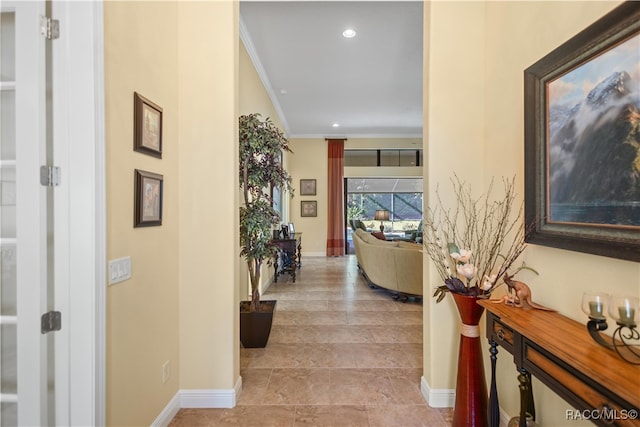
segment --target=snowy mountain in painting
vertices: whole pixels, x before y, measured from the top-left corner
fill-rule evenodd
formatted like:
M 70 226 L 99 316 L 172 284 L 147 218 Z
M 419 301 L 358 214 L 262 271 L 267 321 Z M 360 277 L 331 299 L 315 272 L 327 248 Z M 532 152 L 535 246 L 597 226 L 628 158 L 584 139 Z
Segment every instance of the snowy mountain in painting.
M 594 87 L 582 101 L 572 107 L 564 106 L 551 106 L 549 114 L 549 175 L 550 203 L 602 204 L 613 205 L 617 203 L 640 200 L 640 82 L 633 80 L 627 71 L 613 73 Z

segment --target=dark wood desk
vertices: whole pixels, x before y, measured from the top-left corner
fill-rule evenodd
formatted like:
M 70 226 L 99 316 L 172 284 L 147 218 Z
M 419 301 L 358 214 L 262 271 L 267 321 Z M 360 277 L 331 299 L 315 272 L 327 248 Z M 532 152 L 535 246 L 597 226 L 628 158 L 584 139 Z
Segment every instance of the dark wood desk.
M 288 272 L 291 276 L 294 283 L 296 279 L 296 270 L 301 268 L 301 245 L 302 233 L 295 233 L 288 238 L 280 239 L 273 239 L 272 243 L 279 247 L 278 254 L 274 262 L 275 276 L 274 281 L 278 282 L 278 276 Z
M 499 420 L 499 409 L 495 378 L 495 364 L 499 346 L 511 353 L 519 374 L 520 388 L 527 391 L 531 402 L 522 402 L 530 413 L 536 414 L 531 393 L 530 375 L 534 376 L 578 410 L 596 411 L 586 413 L 594 424 L 602 426 L 640 426 L 638 411 L 640 407 L 640 367 L 623 361 L 616 353 L 597 344 L 588 333 L 586 326 L 557 313 L 525 308 L 517 308 L 484 300 L 478 303 L 487 309 L 486 332 L 490 345 L 492 372 L 489 415 L 492 427 L 497 427 Z M 607 414 L 617 419 L 593 419 Z

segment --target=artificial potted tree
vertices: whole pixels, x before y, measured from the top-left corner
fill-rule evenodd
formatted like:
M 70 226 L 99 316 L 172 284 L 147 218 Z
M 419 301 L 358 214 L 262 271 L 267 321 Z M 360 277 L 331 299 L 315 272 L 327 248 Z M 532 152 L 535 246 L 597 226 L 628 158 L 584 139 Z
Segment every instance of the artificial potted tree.
M 275 258 L 277 249 L 271 242 L 273 234 L 272 227 L 280 222 L 280 214 L 274 210 L 268 187 L 278 187 L 292 193 L 291 178 L 284 169 L 281 160 L 282 151 L 292 152 L 288 146 L 288 142 L 282 131 L 268 118 L 263 121 L 257 112 L 239 117 L 239 177 L 244 203 L 240 208 L 240 238 L 241 254 L 247 263 L 251 287 L 251 301 L 242 301 L 240 308 L 240 337 L 243 345 L 250 348 L 264 347 L 268 340 L 276 301 L 260 301 L 260 282 L 262 266 Z

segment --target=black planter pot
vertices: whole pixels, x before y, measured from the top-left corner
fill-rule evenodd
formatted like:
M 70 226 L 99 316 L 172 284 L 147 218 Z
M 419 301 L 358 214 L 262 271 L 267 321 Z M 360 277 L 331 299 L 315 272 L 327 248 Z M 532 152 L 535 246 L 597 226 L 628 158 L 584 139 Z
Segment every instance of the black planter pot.
M 260 301 L 260 307 L 258 311 L 250 312 L 248 308 L 251 302 L 247 301 L 243 301 L 240 305 L 240 338 L 242 343 L 245 348 L 265 348 L 270 334 L 275 306 L 277 301 L 273 300 L 267 300 L 265 301 Z

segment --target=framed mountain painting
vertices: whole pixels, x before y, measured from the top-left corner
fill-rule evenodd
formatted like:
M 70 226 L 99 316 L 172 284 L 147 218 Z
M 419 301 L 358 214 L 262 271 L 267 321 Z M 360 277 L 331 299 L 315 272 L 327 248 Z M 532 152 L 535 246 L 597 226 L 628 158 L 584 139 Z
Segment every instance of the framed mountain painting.
M 525 218 L 531 229 L 527 242 L 630 260 L 640 261 L 640 2 L 626 2 L 525 70 Z

